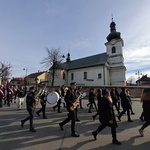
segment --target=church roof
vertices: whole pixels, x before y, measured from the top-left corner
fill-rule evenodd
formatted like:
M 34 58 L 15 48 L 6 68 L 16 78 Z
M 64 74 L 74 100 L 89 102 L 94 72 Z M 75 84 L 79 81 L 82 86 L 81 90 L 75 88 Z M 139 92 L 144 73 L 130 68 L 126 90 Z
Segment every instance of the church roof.
M 104 65 L 106 63 L 107 59 L 107 53 L 105 53 L 107 52 L 91 56 L 78 59 L 67 62 L 61 64 L 61 68 L 63 68 L 65 70 L 69 70 L 82 68 L 91 67 L 102 65 Z

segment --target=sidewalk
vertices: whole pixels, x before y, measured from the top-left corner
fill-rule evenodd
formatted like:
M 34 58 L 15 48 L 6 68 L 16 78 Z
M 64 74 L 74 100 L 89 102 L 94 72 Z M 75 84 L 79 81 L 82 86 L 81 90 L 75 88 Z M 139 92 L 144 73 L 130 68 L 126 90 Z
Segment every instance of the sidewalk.
M 64 126 L 64 131 L 61 131 L 58 124 L 65 118 L 67 114 L 66 109 L 62 107 L 62 113 L 58 113 L 52 109 L 53 105 L 47 104 L 47 115 L 48 119 L 43 119 L 39 117 L 35 116 L 34 121 L 34 125 L 37 131 L 36 133 L 32 133 L 28 131 L 29 124 L 27 122 L 22 129 L 20 125 L 20 120 L 28 115 L 24 105 L 23 109 L 19 111 L 17 108 L 16 104 L 11 104 L 11 107 L 3 106 L 3 108 L 0 108 L 0 150 L 100 150 L 98 149 L 107 150 L 134 150 L 132 149 L 140 150 L 142 149 L 149 150 L 150 142 L 149 143 L 150 136 L 149 131 L 149 127 L 146 128 L 144 137 L 139 136 L 138 130 L 143 123 L 139 119 L 142 109 L 141 102 L 133 100 L 133 109 L 136 114 L 131 116 L 133 123 L 127 122 L 127 118 L 125 114 L 121 119 L 121 122 L 118 122 L 118 126 L 117 130 L 118 140 L 122 142 L 122 145 L 118 146 L 112 144 L 112 138 L 110 132 L 110 128 L 108 127 L 103 130 L 97 137 L 97 139 L 95 142 L 91 133 L 91 132 L 97 128 L 99 124 L 98 117 L 94 122 L 92 119 L 92 115 L 95 114 L 95 110 L 93 110 L 93 113 L 87 113 L 88 109 L 86 105 L 88 101 L 83 99 L 83 105 L 84 109 L 79 109 L 78 113 L 78 117 L 81 121 L 76 123 L 76 131 L 80 134 L 80 138 L 75 138 L 70 136 L 70 123 Z M 40 108 L 40 105 L 37 107 Z

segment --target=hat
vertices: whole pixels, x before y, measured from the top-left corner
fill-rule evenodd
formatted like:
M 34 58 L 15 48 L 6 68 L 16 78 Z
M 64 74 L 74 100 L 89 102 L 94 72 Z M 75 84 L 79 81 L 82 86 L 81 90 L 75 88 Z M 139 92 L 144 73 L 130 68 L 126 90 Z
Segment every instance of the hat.
M 71 82 L 70 85 L 76 85 L 76 82 Z
M 28 89 L 32 90 L 34 89 L 34 86 L 33 86 Z
M 109 90 L 108 89 L 104 89 L 102 92 L 103 95 L 107 95 L 109 92 Z

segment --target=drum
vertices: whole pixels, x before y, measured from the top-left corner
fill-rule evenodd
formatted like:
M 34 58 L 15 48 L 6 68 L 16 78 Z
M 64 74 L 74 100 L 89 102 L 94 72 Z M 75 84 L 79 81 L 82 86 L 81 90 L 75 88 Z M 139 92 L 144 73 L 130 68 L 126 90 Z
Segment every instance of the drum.
M 59 99 L 59 94 L 56 92 L 52 92 L 47 95 L 47 99 L 46 99 L 49 104 L 55 104 Z

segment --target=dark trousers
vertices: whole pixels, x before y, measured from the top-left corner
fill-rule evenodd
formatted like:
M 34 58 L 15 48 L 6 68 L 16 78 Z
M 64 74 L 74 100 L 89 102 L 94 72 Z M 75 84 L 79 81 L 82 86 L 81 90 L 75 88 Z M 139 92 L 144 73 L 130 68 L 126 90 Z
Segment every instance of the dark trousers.
M 46 105 L 46 101 L 44 100 L 40 102 L 42 107 L 41 109 L 37 111 L 38 115 L 41 111 L 43 113 L 43 117 L 47 116 L 45 114 Z
M 113 138 L 115 141 L 117 139 L 116 132 L 116 127 L 112 125 L 111 128 L 112 139 Z M 107 125 L 103 124 L 102 124 L 97 128 L 96 132 L 98 132 L 98 133 L 102 131 Z
M 146 121 L 141 128 L 143 130 L 148 126 L 150 125 L 150 121 Z
M 27 108 L 28 114 L 29 112 L 29 116 L 23 120 L 22 119 L 23 123 L 24 123 L 29 120 L 30 120 L 30 129 L 33 129 L 33 121 L 35 108 L 29 107 L 31 108 Z
M 89 111 L 90 113 L 93 105 L 93 103 L 96 110 L 97 111 L 98 111 L 97 108 L 95 101 L 91 102 L 90 101 Z
M 120 114 L 119 108 L 117 104 L 117 102 L 114 102 L 113 104 L 115 107 L 119 115 L 119 112 Z
M 60 112 L 61 103 L 61 99 L 59 99 L 57 103 L 53 108 L 56 109 L 54 108 L 58 107 L 58 112 Z
M 3 101 L 2 103 L 3 100 L 0 96 L 0 107 L 4 106 L 3 105 Z
M 70 111 L 70 108 L 67 108 L 67 109 L 69 113 L 68 112 L 68 117 L 62 122 L 60 123 L 63 125 L 64 125 L 70 121 L 71 121 L 71 132 L 74 133 L 75 133 L 75 127 L 76 115 L 76 111 L 74 110 L 75 111 Z
M 131 120 L 129 108 L 130 107 L 126 108 L 124 106 L 123 111 L 117 116 L 121 118 L 123 114 L 127 111 L 127 116 L 129 122 Z

